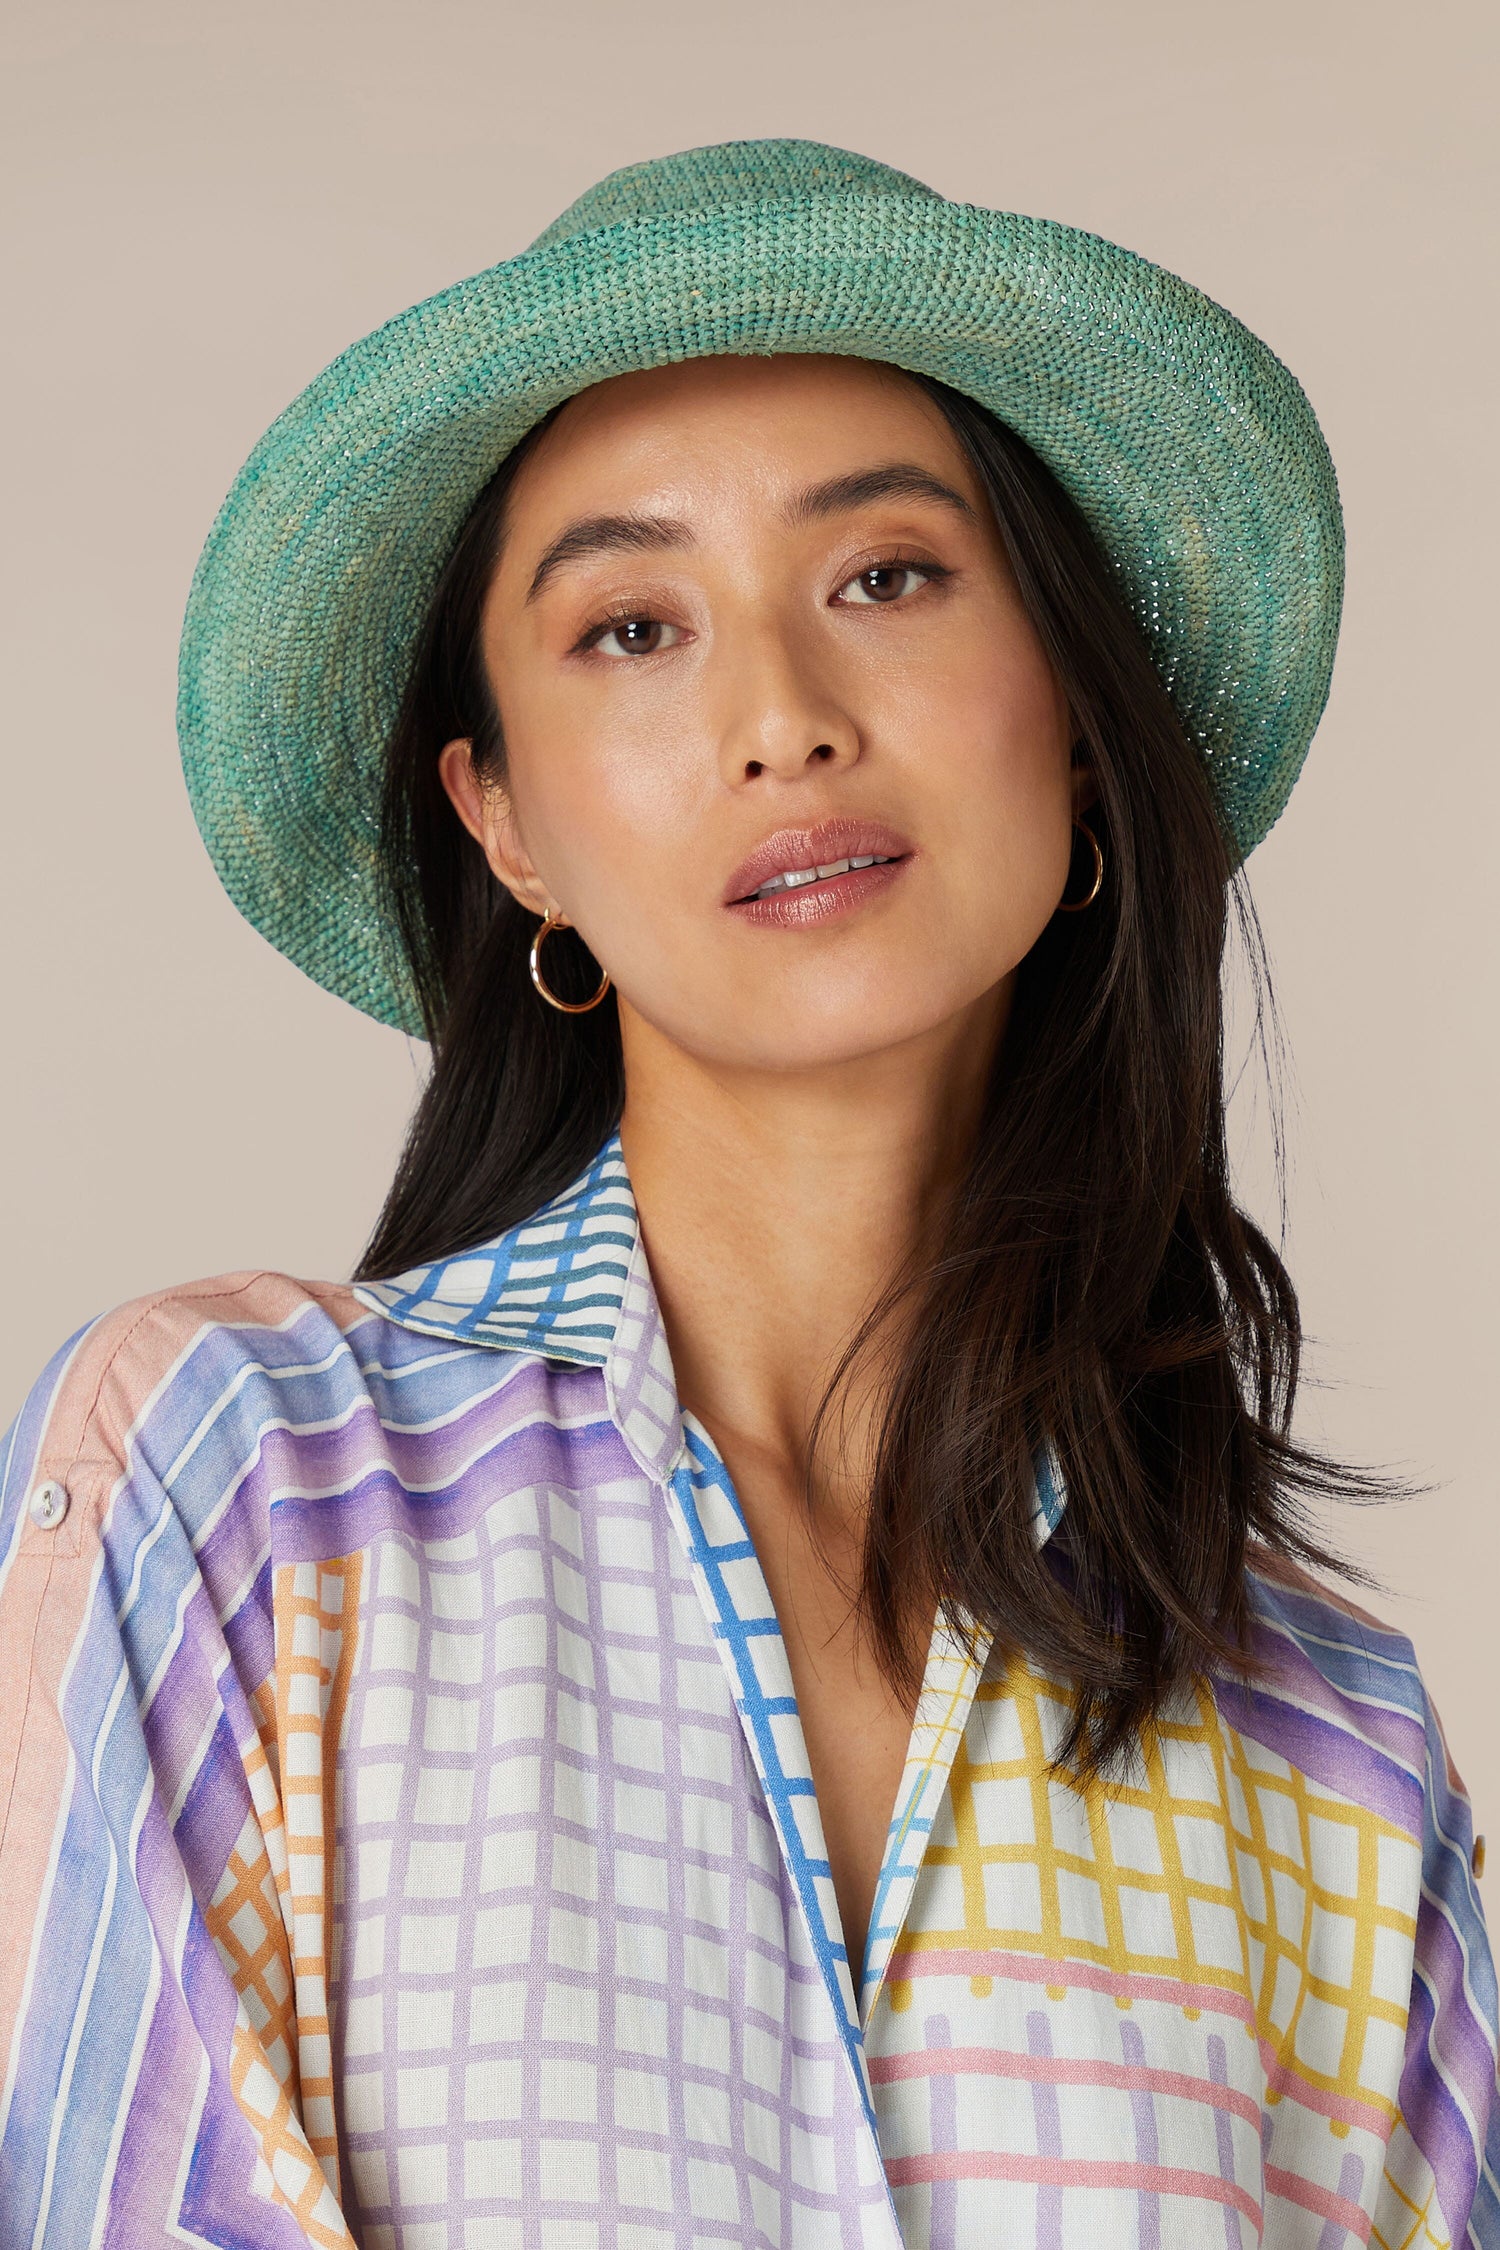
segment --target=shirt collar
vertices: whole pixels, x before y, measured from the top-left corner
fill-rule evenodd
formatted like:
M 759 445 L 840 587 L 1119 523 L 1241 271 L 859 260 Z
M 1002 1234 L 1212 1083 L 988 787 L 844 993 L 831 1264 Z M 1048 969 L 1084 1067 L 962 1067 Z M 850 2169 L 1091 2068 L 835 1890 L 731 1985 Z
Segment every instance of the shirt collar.
M 497 1350 L 529 1353 L 568 1365 L 603 1369 L 612 1415 L 635 1459 L 654 1477 L 666 1475 L 683 1451 L 684 1436 L 668 1346 L 646 1260 L 619 1134 L 614 1132 L 575 1181 L 531 1216 L 487 1242 L 386 1280 L 357 1285 L 353 1293 L 365 1306 L 418 1333 Z M 1033 1518 L 1039 1545 L 1055 1530 L 1066 1505 L 1060 1473 L 1050 1447 L 1042 1447 L 1034 1462 Z
M 361 1302 L 415 1331 L 498 1349 L 530 1352 L 573 1365 L 605 1367 L 616 1337 L 631 1263 L 639 1241 L 638 1218 L 617 1132 L 572 1183 L 530 1217 L 491 1240 L 385 1281 L 358 1285 L 354 1293 Z

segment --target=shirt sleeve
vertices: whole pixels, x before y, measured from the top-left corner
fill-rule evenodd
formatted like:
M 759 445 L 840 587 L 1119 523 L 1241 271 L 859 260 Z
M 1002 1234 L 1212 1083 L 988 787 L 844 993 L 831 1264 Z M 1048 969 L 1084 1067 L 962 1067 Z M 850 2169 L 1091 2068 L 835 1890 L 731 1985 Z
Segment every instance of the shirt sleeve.
M 135 1305 L 90 1324 L 61 1349 L 38 1380 L 0 1448 L 0 2204 L 0 2250 L 111 2250 L 204 2239 L 266 2250 L 352 2244 L 339 2204 L 337 2146 L 309 2140 L 286 1902 L 288 1861 L 277 1750 L 277 1680 L 269 1563 L 252 1522 L 214 1588 L 199 1567 L 204 1528 L 186 1520 L 168 1458 L 192 1440 L 193 1318 Z M 147 1406 L 158 1443 L 139 1442 Z
M 1497 2095 L 1497 1979 L 1474 1869 L 1474 1837 L 1470 1803 L 1449 1755 L 1440 1723 L 1425 1690 L 1426 1760 L 1422 1878 L 1399 2113 L 1392 2133 L 1370 2241 L 1374 2245 L 1469 2244 L 1473 2250 L 1500 2250 L 1500 2099 Z

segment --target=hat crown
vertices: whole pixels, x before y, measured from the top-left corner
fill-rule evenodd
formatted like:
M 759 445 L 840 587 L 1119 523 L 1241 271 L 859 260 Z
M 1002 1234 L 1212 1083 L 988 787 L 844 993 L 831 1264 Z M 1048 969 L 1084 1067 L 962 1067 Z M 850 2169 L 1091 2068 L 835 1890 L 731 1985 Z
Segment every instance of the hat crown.
M 738 204 L 798 201 L 812 195 L 853 193 L 941 199 L 936 192 L 910 176 L 863 155 L 807 140 L 780 139 L 730 142 L 697 148 L 619 168 L 585 191 L 531 245 L 532 250 L 554 247 L 581 235 L 620 224 Z

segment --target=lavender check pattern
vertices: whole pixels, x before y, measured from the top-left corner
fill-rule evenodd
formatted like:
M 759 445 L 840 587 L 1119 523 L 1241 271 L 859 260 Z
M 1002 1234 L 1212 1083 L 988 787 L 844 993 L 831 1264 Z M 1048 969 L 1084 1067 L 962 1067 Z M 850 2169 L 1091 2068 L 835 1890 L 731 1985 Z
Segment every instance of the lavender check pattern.
M 349 2213 L 368 2248 L 537 2237 L 548 2245 L 818 2239 L 859 2243 L 859 2212 L 886 2200 L 878 2168 L 859 2178 L 858 2098 L 726 1683 L 672 1528 L 637 1480 L 623 1475 L 578 1494 L 535 1483 L 515 1492 L 456 1540 L 383 1544 L 364 1622 L 370 1653 L 352 1695 L 344 1759 L 344 1827 L 360 1844 L 344 1861 L 342 2082 Z M 846 2153 L 835 2176 L 822 2160 L 830 2145 Z

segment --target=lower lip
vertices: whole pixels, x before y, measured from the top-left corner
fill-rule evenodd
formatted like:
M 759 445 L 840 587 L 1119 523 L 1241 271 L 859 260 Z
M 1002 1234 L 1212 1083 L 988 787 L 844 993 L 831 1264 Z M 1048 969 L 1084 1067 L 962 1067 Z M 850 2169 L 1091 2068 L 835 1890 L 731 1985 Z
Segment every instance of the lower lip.
M 770 928 L 809 928 L 851 912 L 892 887 L 910 862 L 905 858 L 857 869 L 761 897 L 734 902 L 728 910 L 737 917 Z

